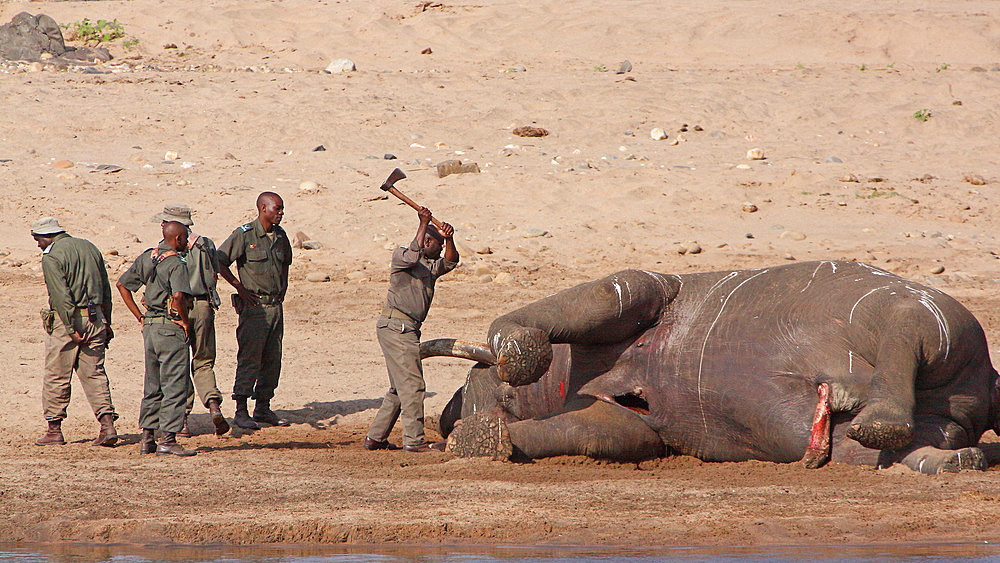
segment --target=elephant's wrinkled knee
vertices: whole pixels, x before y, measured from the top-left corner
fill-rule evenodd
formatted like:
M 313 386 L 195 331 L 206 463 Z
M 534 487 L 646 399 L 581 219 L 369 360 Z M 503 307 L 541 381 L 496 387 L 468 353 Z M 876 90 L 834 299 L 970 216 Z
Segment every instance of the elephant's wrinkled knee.
M 848 437 L 857 441 L 865 447 L 880 450 L 897 450 L 905 447 L 913 441 L 914 424 L 911 416 L 901 413 L 886 405 L 880 404 L 873 404 L 864 409 L 854 418 L 847 432 Z

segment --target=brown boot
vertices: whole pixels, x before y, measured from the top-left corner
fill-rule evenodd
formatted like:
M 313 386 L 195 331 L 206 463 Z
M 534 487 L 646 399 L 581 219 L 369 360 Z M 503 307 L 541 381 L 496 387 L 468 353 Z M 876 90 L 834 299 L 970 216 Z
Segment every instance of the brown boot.
M 56 420 L 54 421 L 47 421 L 48 425 L 47 430 L 43 436 L 36 440 L 35 444 L 40 446 L 53 445 L 65 445 L 65 441 L 61 429 L 61 420 Z
M 184 423 L 181 430 L 175 434 L 176 436 L 182 438 L 191 438 L 193 435 L 190 430 L 188 424 L 188 415 L 184 415 Z
M 101 446 L 112 447 L 118 442 L 118 436 L 114 424 L 114 414 L 107 413 L 100 416 L 98 419 L 100 423 L 100 430 L 98 436 L 91 444 L 95 446 Z
M 221 411 L 220 402 L 218 399 L 210 399 L 208 402 L 208 409 L 215 427 L 215 432 L 218 436 L 222 436 L 230 430 L 230 426 Z
M 156 452 L 157 446 L 155 440 L 155 431 L 151 429 L 143 429 L 140 444 L 140 454 L 151 454 Z
M 180 444 L 176 442 L 176 433 L 169 432 L 165 432 L 161 441 L 156 449 L 156 456 L 173 455 L 184 457 L 188 457 L 196 455 L 196 452 L 192 450 L 187 450 Z

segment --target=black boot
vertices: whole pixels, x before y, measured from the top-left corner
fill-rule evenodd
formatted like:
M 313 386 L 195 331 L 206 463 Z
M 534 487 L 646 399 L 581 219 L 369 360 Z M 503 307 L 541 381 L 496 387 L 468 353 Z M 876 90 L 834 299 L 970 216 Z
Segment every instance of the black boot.
M 259 422 L 277 426 L 281 426 L 286 427 L 291 425 L 287 420 L 279 418 L 270 408 L 269 401 L 260 399 L 256 401 L 253 417 L 253 420 Z
M 156 449 L 155 435 L 155 431 L 151 429 L 142 429 L 142 436 L 140 442 L 140 454 L 150 454 L 155 453 Z
M 235 398 L 236 404 L 236 410 L 233 422 L 240 428 L 251 430 L 256 430 L 260 428 L 258 424 L 250 417 L 248 410 L 247 403 L 248 399 L 244 397 Z
M 170 432 L 165 432 L 161 441 L 156 448 L 156 456 L 173 455 L 184 457 L 188 457 L 196 455 L 196 452 L 192 450 L 187 450 L 180 444 L 176 442 L 176 433 Z

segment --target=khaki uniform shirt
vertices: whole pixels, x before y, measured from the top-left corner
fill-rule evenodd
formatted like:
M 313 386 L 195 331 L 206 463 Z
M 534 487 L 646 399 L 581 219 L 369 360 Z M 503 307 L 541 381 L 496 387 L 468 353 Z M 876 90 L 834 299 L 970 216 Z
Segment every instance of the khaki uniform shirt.
M 212 240 L 200 235 L 197 240 L 190 244 L 185 260 L 190 274 L 190 286 L 193 297 L 211 297 L 214 302 L 217 285 L 217 274 L 220 269 L 216 246 Z
M 72 237 L 65 233 L 56 235 L 53 241 L 42 253 L 42 269 L 49 296 L 49 308 L 55 311 L 66 327 L 73 327 L 72 315 L 77 308 L 99 305 L 106 305 L 105 309 L 111 310 L 111 291 L 107 271 L 103 257 L 95 245 L 84 239 Z M 111 320 L 109 316 L 104 322 L 110 324 Z
M 134 292 L 145 284 L 146 288 L 144 296 L 147 309 L 146 317 L 166 317 L 168 300 L 173 293 L 180 292 L 191 296 L 190 280 L 188 270 L 185 262 L 180 255 L 167 256 L 154 265 L 151 249 L 141 254 L 127 271 L 120 277 L 119 282 L 127 289 Z M 158 248 L 159 256 L 174 249 L 161 242 Z
M 436 279 L 455 268 L 458 264 L 442 258 L 430 260 L 421 255 L 421 247 L 412 241 L 410 246 L 397 248 L 391 258 L 389 286 L 387 301 L 388 306 L 403 312 L 414 320 L 421 323 L 425 320 L 433 298 Z
M 286 269 L 292 262 L 292 251 L 290 242 L 284 230 L 278 225 L 272 226 L 273 240 L 264 229 L 258 218 L 251 222 L 236 228 L 218 249 L 218 258 L 220 267 L 228 267 L 231 263 L 236 262 L 240 281 L 250 291 L 259 295 L 283 299 L 287 289 L 287 280 Z

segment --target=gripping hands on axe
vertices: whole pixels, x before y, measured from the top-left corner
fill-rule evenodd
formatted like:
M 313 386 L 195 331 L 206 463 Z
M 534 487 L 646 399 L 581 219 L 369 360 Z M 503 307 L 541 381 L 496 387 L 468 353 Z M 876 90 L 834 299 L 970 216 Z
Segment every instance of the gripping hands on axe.
M 415 210 L 419 212 L 422 207 L 394 187 L 395 183 L 400 180 L 406 178 L 405 174 L 400 168 L 395 168 L 384 183 L 379 188 L 393 195 Z M 444 223 L 440 221 L 432 216 L 431 221 L 439 230 L 443 228 Z

